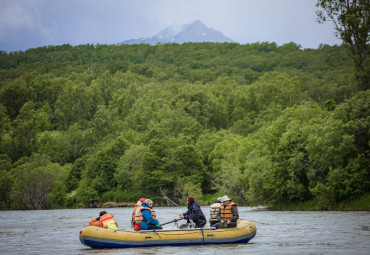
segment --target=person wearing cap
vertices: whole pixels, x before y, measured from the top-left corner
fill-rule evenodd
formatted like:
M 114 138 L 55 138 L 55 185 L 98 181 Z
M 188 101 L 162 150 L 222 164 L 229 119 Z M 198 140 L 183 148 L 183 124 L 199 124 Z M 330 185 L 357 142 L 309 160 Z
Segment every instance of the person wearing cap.
M 140 229 L 134 229 L 139 230 L 148 230 L 157 229 L 161 229 L 163 228 L 159 225 L 159 221 L 156 218 L 156 214 L 154 210 L 153 209 L 153 201 L 149 199 L 145 199 L 145 200 L 137 210 L 140 214 L 139 220 L 138 218 L 135 223 L 140 223 Z
M 215 224 L 216 229 L 217 228 L 229 228 L 236 227 L 237 221 L 239 219 L 239 215 L 236 203 L 232 202 L 231 198 L 230 198 L 226 195 L 222 197 L 222 204 L 220 208 L 220 211 L 217 217 L 220 222 L 221 223 Z
M 102 225 L 102 223 L 100 221 L 100 217 L 107 213 L 106 211 L 102 211 L 99 213 L 99 217 L 95 218 L 97 219 L 93 219 L 89 222 L 89 226 L 90 225 L 101 227 Z
M 215 202 L 210 207 L 210 217 L 209 222 L 211 227 L 213 227 L 215 224 L 220 223 L 219 219 L 217 217 L 220 211 L 220 209 L 222 202 L 222 197 L 218 197 Z
M 140 228 L 140 223 L 136 223 L 136 220 L 140 218 L 140 214 L 138 210 L 137 209 L 141 207 L 142 203 L 145 202 L 145 198 L 140 198 L 134 206 L 134 209 L 132 214 L 132 218 L 131 227 L 134 229 L 139 230 Z
M 106 211 L 102 211 L 99 213 L 99 217 L 90 221 L 89 224 L 90 225 L 116 230 L 118 229 L 118 223 L 114 220 L 113 219 L 114 216 L 112 214 L 108 214 Z
M 188 210 L 184 213 L 179 215 L 180 218 L 183 219 L 187 219 L 189 223 L 189 220 L 191 220 L 197 225 L 194 227 L 199 228 L 204 227 L 207 221 L 201 209 L 199 204 L 195 201 L 194 197 L 190 196 L 187 199 L 187 206 Z

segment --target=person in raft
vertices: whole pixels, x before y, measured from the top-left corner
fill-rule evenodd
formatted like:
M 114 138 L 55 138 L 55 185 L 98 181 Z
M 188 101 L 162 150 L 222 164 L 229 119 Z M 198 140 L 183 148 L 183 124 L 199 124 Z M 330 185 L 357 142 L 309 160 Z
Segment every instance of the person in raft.
M 140 218 L 140 214 L 137 209 L 141 207 L 142 204 L 145 200 L 145 198 L 140 198 L 134 206 L 134 209 L 132 214 L 132 218 L 131 227 L 136 230 L 140 230 L 140 223 L 137 223 L 136 220 Z
M 239 215 L 236 203 L 232 202 L 231 198 L 227 196 L 223 196 L 222 199 L 222 204 L 220 208 L 220 211 L 217 217 L 220 222 L 220 223 L 214 225 L 214 227 L 219 228 L 229 228 L 236 227 L 237 223 L 238 218 L 239 220 Z
M 220 223 L 220 220 L 216 217 L 219 215 L 220 209 L 222 202 L 222 197 L 218 197 L 216 201 L 211 205 L 210 206 L 210 217 L 209 222 L 211 227 L 214 227 L 215 224 Z
M 112 218 L 115 217 L 111 214 L 109 214 L 105 211 L 101 211 L 98 218 L 94 219 L 89 222 L 89 225 L 106 228 L 116 230 L 118 229 L 118 225 L 116 221 Z
M 180 218 L 183 219 L 187 219 L 189 223 L 189 220 L 191 220 L 197 225 L 194 227 L 199 228 L 204 227 L 207 221 L 201 209 L 199 204 L 195 201 L 194 197 L 190 196 L 187 199 L 187 206 L 188 210 L 184 213 L 179 215 Z
M 141 207 L 138 207 L 136 211 L 140 213 L 140 218 L 136 219 L 136 223 L 140 223 L 140 229 L 134 229 L 139 230 L 148 230 L 157 229 L 161 229 L 163 228 L 159 225 L 159 221 L 156 218 L 156 214 L 154 210 L 152 209 L 153 207 L 153 201 L 149 199 L 145 199 L 145 200 L 141 205 Z

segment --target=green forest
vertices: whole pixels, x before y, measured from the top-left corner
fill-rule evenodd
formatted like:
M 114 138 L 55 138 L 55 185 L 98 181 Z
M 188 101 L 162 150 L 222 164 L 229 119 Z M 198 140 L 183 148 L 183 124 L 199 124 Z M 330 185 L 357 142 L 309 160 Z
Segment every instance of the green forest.
M 199 43 L 140 45 L 72 45 L 48 46 L 17 52 L 0 52 L 0 205 L 2 209 L 38 209 L 100 206 L 104 201 L 134 202 L 142 196 L 154 199 L 157 205 L 165 205 L 164 195 L 179 204 L 185 204 L 185 197 L 192 195 L 203 204 L 213 203 L 217 196 L 226 194 L 242 205 L 271 205 L 311 203 L 311 209 L 338 209 L 341 203 L 356 200 L 370 202 L 370 146 L 370 91 L 359 86 L 351 54 L 346 47 L 322 45 L 316 49 L 303 49 L 294 43 L 278 46 L 274 43 L 260 42 L 251 44 L 223 43 Z M 363 210 L 367 206 L 362 203 L 359 208 Z

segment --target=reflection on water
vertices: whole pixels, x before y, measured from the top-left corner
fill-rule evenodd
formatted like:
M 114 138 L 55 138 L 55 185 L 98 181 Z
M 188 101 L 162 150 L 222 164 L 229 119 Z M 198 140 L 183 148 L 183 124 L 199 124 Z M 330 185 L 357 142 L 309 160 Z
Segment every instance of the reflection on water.
M 159 247 L 107 250 L 95 250 L 81 244 L 79 240 L 79 231 L 93 218 L 97 217 L 101 209 L 76 209 L 37 211 L 1 211 L 0 216 L 1 227 L 0 232 L 0 254 L 127 254 L 179 254 L 213 254 L 262 254 L 370 254 L 370 212 L 284 212 L 262 211 L 257 208 L 245 207 L 239 207 L 240 218 L 252 220 L 257 225 L 257 235 L 249 244 L 173 247 Z M 132 208 L 111 208 L 106 210 L 114 215 L 120 229 L 129 229 L 131 216 Z M 177 218 L 179 213 L 186 211 L 186 207 L 155 207 L 159 221 L 163 223 Z M 205 215 L 209 215 L 209 208 L 204 205 L 203 210 Z M 174 225 L 168 224 L 165 229 L 172 229 Z

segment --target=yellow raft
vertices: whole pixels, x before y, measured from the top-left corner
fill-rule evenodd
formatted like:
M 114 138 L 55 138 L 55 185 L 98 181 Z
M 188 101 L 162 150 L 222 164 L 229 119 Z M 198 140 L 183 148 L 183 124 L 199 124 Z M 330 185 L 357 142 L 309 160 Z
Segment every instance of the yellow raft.
M 95 248 L 131 248 L 140 247 L 163 246 L 176 246 L 195 245 L 218 244 L 248 243 L 251 239 L 255 237 L 257 229 L 253 222 L 246 220 L 238 220 L 236 228 L 225 228 L 221 229 L 209 228 L 198 228 L 167 230 L 157 230 L 127 231 L 106 229 L 94 226 L 87 226 L 82 229 L 79 237 L 82 244 Z

